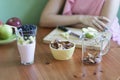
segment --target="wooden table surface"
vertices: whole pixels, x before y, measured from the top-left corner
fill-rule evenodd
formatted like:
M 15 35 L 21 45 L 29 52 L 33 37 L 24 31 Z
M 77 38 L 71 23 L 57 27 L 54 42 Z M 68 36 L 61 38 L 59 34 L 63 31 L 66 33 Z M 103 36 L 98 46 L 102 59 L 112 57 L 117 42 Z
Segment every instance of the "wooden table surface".
M 81 49 L 76 48 L 73 56 L 72 59 L 64 61 L 55 60 L 51 54 L 48 44 L 43 43 L 43 41 L 42 39 L 53 29 L 43 28 L 38 28 L 37 38 L 37 42 L 35 54 L 35 60 L 34 64 L 25 66 L 20 63 L 20 58 L 16 43 L 16 41 L 8 44 L 2 45 L 0 45 L 0 80 L 120 80 L 120 48 L 115 42 L 111 41 L 111 47 L 109 52 L 105 55 L 104 55 L 101 63 L 96 65 L 82 65 L 81 60 L 80 62 L 81 53 Z

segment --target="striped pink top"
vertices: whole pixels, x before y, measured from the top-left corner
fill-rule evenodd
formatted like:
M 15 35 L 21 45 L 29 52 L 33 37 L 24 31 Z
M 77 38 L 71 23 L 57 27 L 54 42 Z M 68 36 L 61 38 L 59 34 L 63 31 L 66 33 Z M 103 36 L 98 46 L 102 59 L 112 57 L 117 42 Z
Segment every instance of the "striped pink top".
M 106 0 L 66 0 L 65 6 L 63 11 L 63 15 L 72 15 L 76 14 L 87 15 L 92 15 L 99 16 L 103 5 L 105 1 Z M 110 32 L 112 33 L 112 38 L 114 41 L 118 41 L 117 42 L 120 46 L 120 26 L 118 22 L 118 18 L 116 17 L 113 22 L 110 28 Z

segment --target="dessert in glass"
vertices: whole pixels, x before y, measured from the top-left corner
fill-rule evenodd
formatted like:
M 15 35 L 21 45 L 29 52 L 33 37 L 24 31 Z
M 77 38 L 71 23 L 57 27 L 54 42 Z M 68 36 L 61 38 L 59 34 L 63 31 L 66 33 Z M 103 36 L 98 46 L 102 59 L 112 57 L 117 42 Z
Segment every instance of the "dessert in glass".
M 25 25 L 20 26 L 22 27 L 18 27 L 17 34 L 17 43 L 18 49 L 20 56 L 21 60 L 21 64 L 27 65 L 35 63 L 34 62 L 35 49 L 36 45 L 36 38 L 37 26 L 35 25 L 31 25 L 27 24 Z

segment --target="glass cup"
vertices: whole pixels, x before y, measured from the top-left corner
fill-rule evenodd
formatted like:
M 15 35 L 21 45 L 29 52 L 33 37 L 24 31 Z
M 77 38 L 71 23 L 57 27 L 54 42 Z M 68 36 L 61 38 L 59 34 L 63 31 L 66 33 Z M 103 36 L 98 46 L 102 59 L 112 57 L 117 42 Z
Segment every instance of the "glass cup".
M 27 27 L 35 27 L 31 30 L 32 29 L 25 29 L 25 27 L 23 26 L 19 27 L 19 29 L 17 31 L 17 45 L 21 60 L 21 64 L 27 65 L 35 63 L 34 62 L 35 49 L 36 45 L 36 38 L 37 26 L 34 25 L 30 26 L 32 25 L 27 25 Z
M 81 58 L 83 63 L 86 64 L 93 64 L 100 63 L 102 60 L 102 56 L 106 54 L 109 50 L 110 44 L 110 40 L 107 36 L 106 38 L 106 35 L 103 35 L 107 33 L 104 33 L 106 32 L 102 33 L 91 39 L 85 37 L 84 33 L 83 35 L 82 42 L 82 58 Z

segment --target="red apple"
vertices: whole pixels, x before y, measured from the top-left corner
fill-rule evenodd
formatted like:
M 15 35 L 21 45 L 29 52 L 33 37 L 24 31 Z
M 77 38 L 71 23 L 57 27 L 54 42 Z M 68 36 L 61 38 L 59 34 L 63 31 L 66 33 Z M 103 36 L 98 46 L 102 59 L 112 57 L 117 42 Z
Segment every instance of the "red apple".
M 6 23 L 8 25 L 15 26 L 15 27 L 19 27 L 23 24 L 22 23 L 20 19 L 16 17 L 11 17 L 13 18 L 9 18 Z M 15 31 L 13 27 L 13 33 L 14 35 Z
M 6 24 L 17 27 L 20 27 L 22 24 L 20 19 L 16 17 L 11 17 L 13 18 L 9 18 L 6 23 Z
M 4 22 L 0 21 L 0 25 L 4 24 L 2 23 Z

